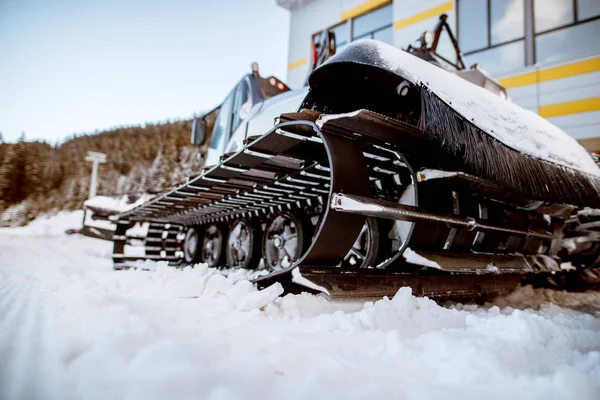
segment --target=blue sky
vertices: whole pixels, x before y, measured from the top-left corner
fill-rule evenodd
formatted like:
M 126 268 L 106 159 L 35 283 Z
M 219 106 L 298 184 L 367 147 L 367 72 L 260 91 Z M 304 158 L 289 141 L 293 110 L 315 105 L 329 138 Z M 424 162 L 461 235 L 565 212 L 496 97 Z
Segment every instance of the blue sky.
M 275 75 L 284 80 L 286 76 L 288 45 L 289 12 L 275 5 L 275 0 L 164 0 L 0 0 L 0 131 L 6 141 L 15 141 L 23 130 L 28 140 L 43 139 L 53 143 L 75 133 L 87 133 L 121 125 L 129 125 L 179 118 L 186 118 L 217 105 L 242 75 L 250 71 L 251 62 L 258 61 L 262 75 Z

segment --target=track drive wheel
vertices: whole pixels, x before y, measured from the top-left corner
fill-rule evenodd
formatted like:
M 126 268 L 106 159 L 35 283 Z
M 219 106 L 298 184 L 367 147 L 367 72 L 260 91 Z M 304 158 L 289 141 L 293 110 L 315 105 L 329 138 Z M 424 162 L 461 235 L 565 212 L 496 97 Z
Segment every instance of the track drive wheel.
M 224 240 L 225 234 L 223 225 L 213 224 L 206 225 L 206 227 L 202 236 L 200 258 L 200 262 L 206 263 L 209 267 L 214 268 L 223 265 L 224 245 Z
M 184 259 L 186 263 L 193 263 L 197 262 L 199 257 L 200 239 L 199 235 L 195 227 L 190 227 L 185 234 L 183 245 L 184 255 Z
M 228 268 L 256 268 L 260 260 L 260 229 L 252 221 L 245 219 L 234 220 L 231 226 L 227 240 L 225 244 L 225 251 Z
M 293 262 L 299 259 L 302 254 L 306 251 L 311 242 L 312 231 L 313 229 L 309 222 L 304 220 L 300 214 L 288 211 L 271 216 L 267 222 L 265 228 L 262 243 L 262 254 L 264 258 L 265 266 L 269 269 L 278 269 L 290 267 Z
M 364 268 L 376 265 L 377 258 L 380 244 L 380 234 L 378 222 L 375 218 L 368 217 L 358 237 L 352 247 L 352 248 L 344 258 L 341 264 L 342 267 L 347 268 Z

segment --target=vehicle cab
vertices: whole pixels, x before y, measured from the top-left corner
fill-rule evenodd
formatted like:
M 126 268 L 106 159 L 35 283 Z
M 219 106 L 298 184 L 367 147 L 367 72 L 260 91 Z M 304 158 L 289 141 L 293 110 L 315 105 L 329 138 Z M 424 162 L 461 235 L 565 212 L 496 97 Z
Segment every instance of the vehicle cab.
M 243 146 L 243 141 L 247 138 L 249 121 L 260 113 L 266 100 L 290 91 L 289 87 L 275 77 L 262 78 L 259 74 L 257 64 L 252 64 L 252 73 L 243 77 L 230 92 L 220 105 L 203 116 L 193 121 L 191 143 L 201 147 L 201 153 L 205 158 L 205 165 L 215 165 L 223 154 L 237 150 Z M 274 117 L 269 116 L 269 127 L 273 126 Z M 294 109 L 287 109 L 284 111 L 294 111 Z

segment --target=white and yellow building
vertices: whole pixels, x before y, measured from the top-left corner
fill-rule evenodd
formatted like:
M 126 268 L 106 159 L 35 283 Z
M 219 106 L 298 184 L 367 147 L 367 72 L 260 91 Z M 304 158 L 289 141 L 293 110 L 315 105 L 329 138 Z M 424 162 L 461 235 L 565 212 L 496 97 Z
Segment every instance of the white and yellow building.
M 352 0 L 276 0 L 277 4 L 291 11 L 287 81 L 291 87 L 299 87 L 304 83 L 310 61 L 314 36 L 327 27 L 335 32 L 339 49 L 354 39 L 373 38 L 404 48 L 415 42 L 424 31 L 433 30 L 440 14 L 445 13 L 469 65 L 478 63 L 505 86 L 512 101 L 545 117 L 577 139 L 590 150 L 600 152 L 600 0 Z M 441 44 L 441 54 L 452 56 L 450 44 L 446 36 Z

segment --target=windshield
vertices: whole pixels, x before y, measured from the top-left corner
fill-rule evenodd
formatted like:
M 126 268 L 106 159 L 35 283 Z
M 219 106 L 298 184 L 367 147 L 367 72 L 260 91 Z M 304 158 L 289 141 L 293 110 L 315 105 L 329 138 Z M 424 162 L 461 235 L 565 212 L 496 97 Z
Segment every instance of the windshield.
M 232 130 L 233 133 L 237 129 L 241 122 L 247 118 L 250 110 L 251 104 L 249 93 L 248 84 L 245 79 L 238 86 L 236 90 L 236 94 L 233 111 Z
M 234 94 L 232 91 L 228 96 L 223 103 L 216 121 L 212 136 L 210 147 L 216 151 L 223 152 L 228 139 L 229 125 L 231 122 Z

